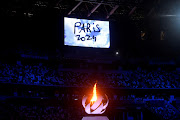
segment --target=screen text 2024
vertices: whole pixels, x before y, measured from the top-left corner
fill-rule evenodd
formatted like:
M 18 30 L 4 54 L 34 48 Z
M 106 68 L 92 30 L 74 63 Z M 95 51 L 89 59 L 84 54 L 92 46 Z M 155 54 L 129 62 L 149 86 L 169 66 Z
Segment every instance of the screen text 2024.
M 78 41 L 79 40 L 83 41 L 88 40 L 94 40 L 96 43 L 96 38 L 93 34 L 93 36 L 87 35 L 83 36 L 79 35 L 82 31 L 85 33 L 91 32 L 89 33 L 94 32 L 100 32 L 101 31 L 99 27 L 99 24 L 94 25 L 94 23 L 91 25 L 90 23 L 86 23 L 76 22 L 74 25 L 74 34 L 78 33 L 78 35 L 76 35 Z

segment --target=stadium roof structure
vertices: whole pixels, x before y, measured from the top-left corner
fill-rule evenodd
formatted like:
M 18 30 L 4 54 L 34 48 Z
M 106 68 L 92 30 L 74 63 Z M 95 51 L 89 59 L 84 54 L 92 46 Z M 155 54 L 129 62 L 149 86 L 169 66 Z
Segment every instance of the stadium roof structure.
M 3 0 L 5 1 L 1 1 L 0 8 L 0 16 L 17 16 L 15 15 L 22 16 L 26 16 L 30 18 L 34 16 L 37 16 L 43 12 L 44 14 L 48 14 L 49 10 L 50 10 L 60 15 L 72 17 L 76 17 L 94 19 L 100 19 L 107 20 L 118 21 L 124 18 L 130 18 L 130 20 L 134 21 L 138 24 L 142 24 L 142 20 L 143 20 L 154 13 L 158 5 L 161 1 L 159 0 L 15 0 L 7 1 Z

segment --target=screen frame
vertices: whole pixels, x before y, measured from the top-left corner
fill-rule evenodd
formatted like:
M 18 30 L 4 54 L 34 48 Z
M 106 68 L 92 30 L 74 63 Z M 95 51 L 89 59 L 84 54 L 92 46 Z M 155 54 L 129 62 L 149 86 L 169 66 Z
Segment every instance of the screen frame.
M 64 46 L 73 47 L 89 48 L 97 49 L 101 48 L 99 49 L 110 49 L 111 47 L 111 32 L 110 27 L 111 25 L 110 24 L 111 22 L 107 20 L 92 19 L 82 18 L 74 17 L 70 17 L 64 16 L 63 19 L 63 27 L 64 25 L 63 31 L 64 35 L 62 36 L 64 37 L 63 40 L 64 38 L 63 44 Z M 65 18 L 79 19 L 84 20 L 97 21 L 104 22 L 108 22 L 109 26 L 108 25 L 109 30 L 108 28 L 109 32 L 109 39 L 108 37 L 109 41 L 109 47 L 97 47 L 87 46 L 89 47 L 84 46 L 72 45 L 65 45 Z

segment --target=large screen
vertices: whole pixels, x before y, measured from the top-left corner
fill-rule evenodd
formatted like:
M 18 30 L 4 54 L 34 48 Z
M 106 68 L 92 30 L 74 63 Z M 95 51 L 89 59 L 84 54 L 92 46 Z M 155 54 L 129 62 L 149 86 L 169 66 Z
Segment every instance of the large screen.
M 87 47 L 100 48 L 110 48 L 110 36 L 109 25 L 109 21 L 104 21 L 92 20 L 80 19 L 74 18 L 70 18 L 64 17 L 64 45 L 75 46 Z

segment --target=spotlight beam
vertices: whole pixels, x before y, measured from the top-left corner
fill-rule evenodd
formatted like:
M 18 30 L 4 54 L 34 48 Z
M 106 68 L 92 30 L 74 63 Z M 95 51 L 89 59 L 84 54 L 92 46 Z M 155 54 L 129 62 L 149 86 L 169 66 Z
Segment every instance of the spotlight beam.
M 61 2 L 63 1 L 61 0 L 59 0 L 56 4 L 57 7 L 60 3 Z
M 148 16 L 150 16 L 154 11 L 155 13 L 155 9 L 157 6 L 157 4 L 160 4 L 161 0 L 157 0 L 156 2 L 155 0 L 155 5 L 151 8 L 147 15 Z
M 131 11 L 129 12 L 129 16 L 131 16 L 133 14 L 137 7 L 135 7 L 137 6 L 133 7 Z
M 76 8 L 77 10 L 77 7 L 81 5 L 82 1 L 80 1 L 68 14 L 69 16 Z
M 101 4 L 102 3 L 98 3 L 91 11 L 88 15 L 87 17 L 89 17 Z
M 154 7 L 152 8 L 151 9 L 147 15 L 148 16 L 150 16 L 154 11 Z
M 107 16 L 106 19 L 108 19 L 115 11 L 119 6 L 120 5 L 116 5 L 110 12 Z

